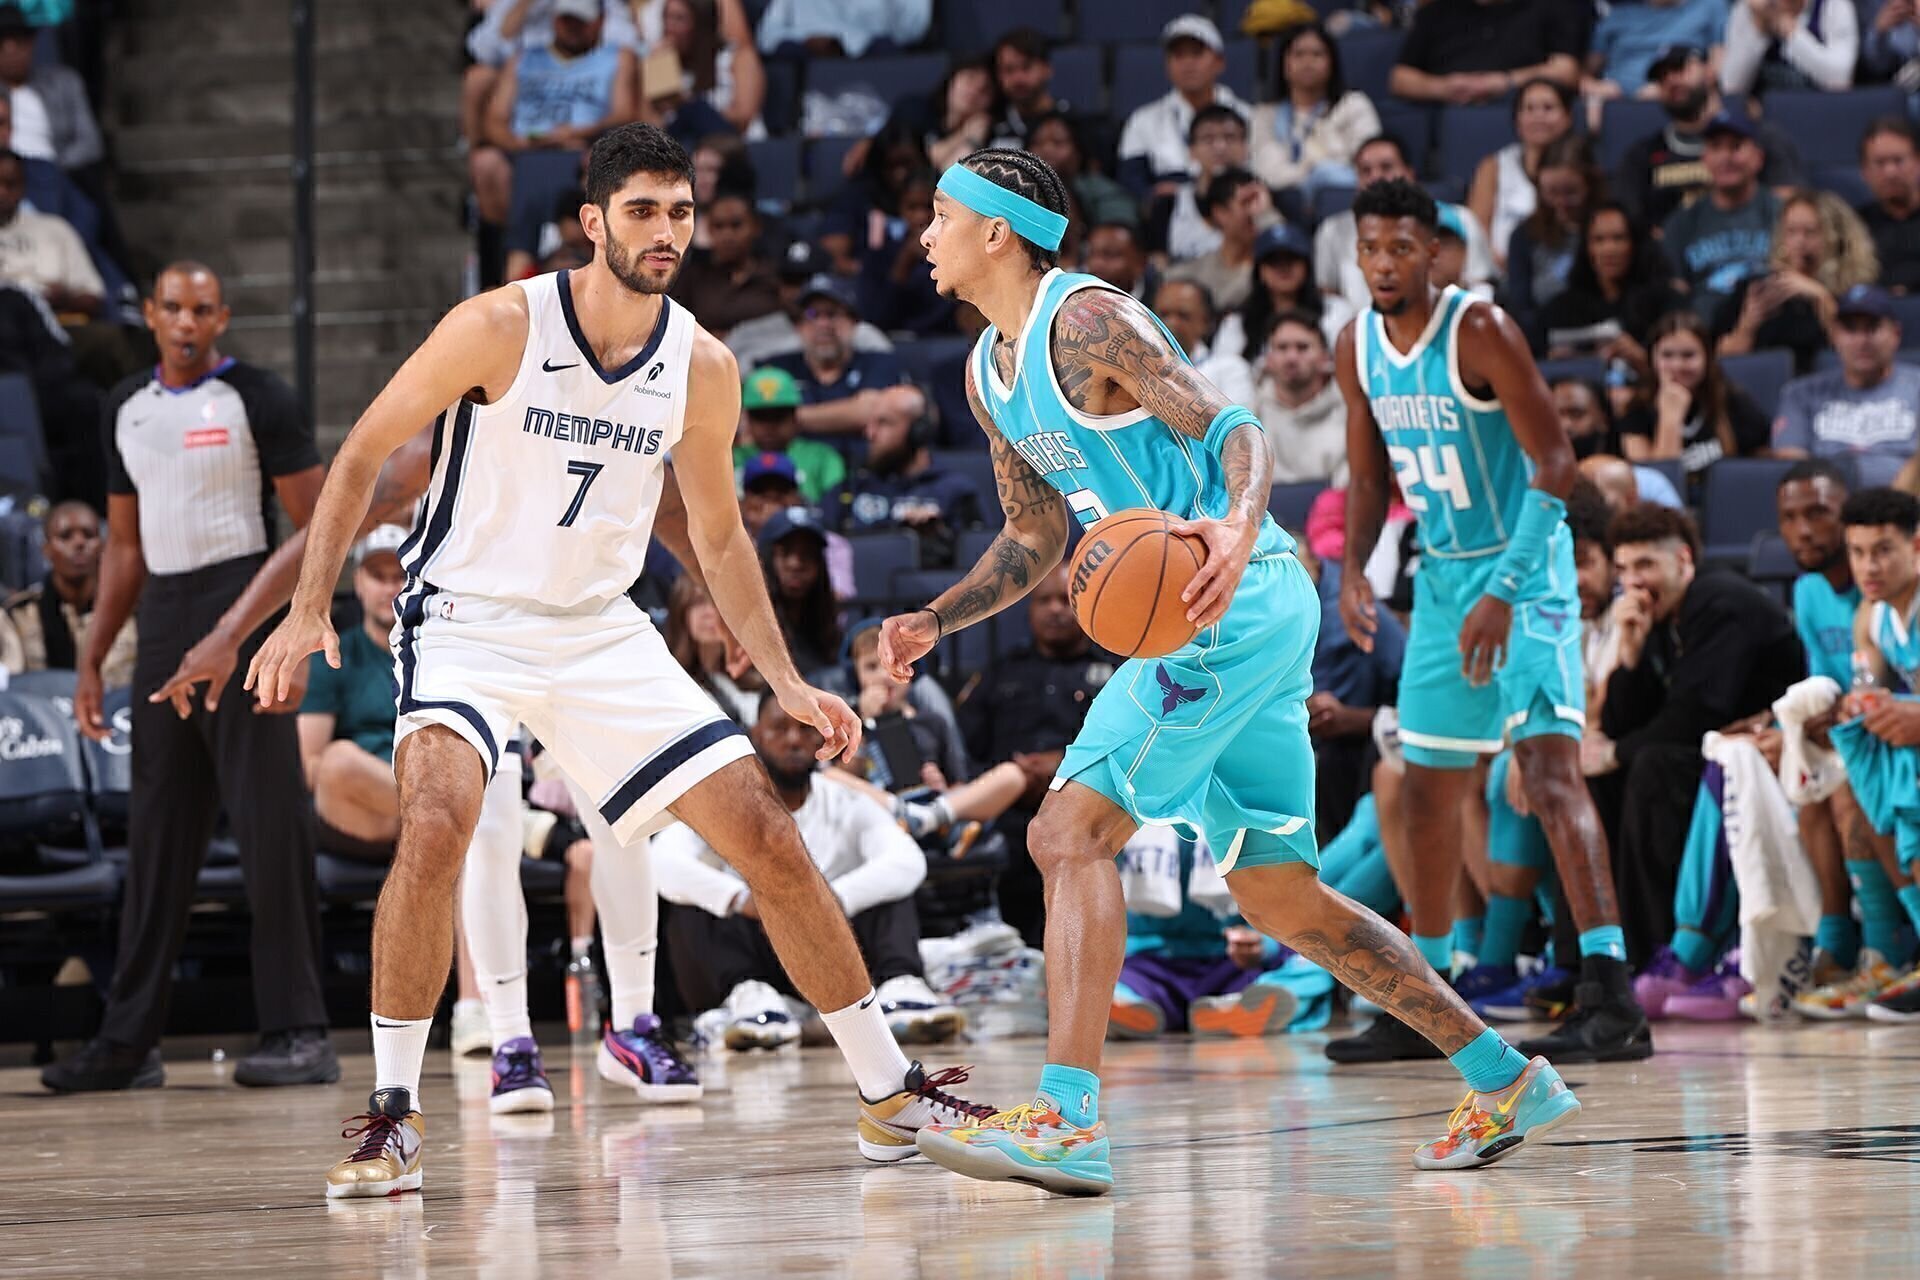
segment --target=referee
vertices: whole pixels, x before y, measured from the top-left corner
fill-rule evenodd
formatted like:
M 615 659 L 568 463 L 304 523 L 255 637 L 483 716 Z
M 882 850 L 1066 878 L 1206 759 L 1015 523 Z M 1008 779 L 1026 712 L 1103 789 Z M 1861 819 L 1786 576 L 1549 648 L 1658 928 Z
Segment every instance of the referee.
M 340 1072 L 325 1030 L 312 834 L 294 718 L 261 714 L 233 687 L 212 713 L 197 703 L 186 719 L 145 697 L 166 680 L 188 648 L 211 630 L 266 558 L 275 495 L 297 525 L 306 525 L 324 476 L 313 435 L 286 383 L 269 372 L 220 355 L 216 345 L 230 320 L 219 279 L 204 265 L 181 261 L 161 271 L 144 311 L 161 355 L 157 369 L 124 380 L 104 405 L 109 538 L 103 559 L 94 622 L 79 660 L 74 710 L 83 733 L 103 739 L 101 666 L 112 638 L 138 602 L 138 642 L 134 673 L 129 858 L 114 979 L 100 1031 L 82 1050 L 43 1071 L 43 1084 L 61 1093 L 154 1086 L 165 1082 L 158 1046 L 166 1020 L 170 981 L 217 813 L 224 807 L 238 844 L 252 919 L 251 970 L 261 1044 L 236 1065 L 235 1081 L 246 1086 L 333 1082 Z M 241 671 L 260 636 L 241 647 Z

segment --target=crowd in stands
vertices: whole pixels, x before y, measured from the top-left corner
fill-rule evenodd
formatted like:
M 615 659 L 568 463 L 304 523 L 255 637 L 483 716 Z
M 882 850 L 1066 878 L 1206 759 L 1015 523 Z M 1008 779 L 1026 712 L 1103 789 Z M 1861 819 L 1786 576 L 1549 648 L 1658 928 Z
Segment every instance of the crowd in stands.
M 871 618 L 931 597 L 974 560 L 999 519 L 991 474 L 960 385 L 982 317 L 934 289 L 920 240 L 941 170 L 982 146 L 1028 147 L 1061 173 L 1072 200 L 1061 260 L 1150 305 L 1213 383 L 1257 412 L 1272 441 L 1275 514 L 1295 532 L 1327 603 L 1340 591 L 1347 409 L 1332 372 L 1334 342 L 1368 300 L 1350 205 L 1355 190 L 1393 178 L 1424 181 L 1442 201 L 1438 280 L 1501 304 L 1528 336 L 1586 477 L 1570 506 L 1588 647 L 1587 771 L 1610 833 L 1631 955 L 1654 1013 L 1783 1016 L 1859 1016 L 1880 999 L 1896 1018 L 1920 903 L 1894 844 L 1908 810 L 1866 798 L 1767 833 L 1773 854 L 1812 865 L 1820 888 L 1803 932 L 1819 942 L 1807 991 L 1725 957 L 1743 941 L 1719 889 L 1748 872 L 1709 837 L 1732 776 L 1766 787 L 1731 761 L 1749 747 L 1777 769 L 1783 738 L 1859 760 L 1920 742 L 1904 701 L 1847 703 L 1846 729 L 1775 711 L 1822 674 L 1845 696 L 1906 691 L 1912 661 L 1834 610 L 1912 626 L 1920 388 L 1920 8 L 1908 0 L 1339 0 L 1267 5 L 932 4 L 926 0 L 475 0 L 462 99 L 473 230 L 486 283 L 584 264 L 580 167 L 596 133 L 629 119 L 660 123 L 694 155 L 699 222 L 673 295 L 734 350 L 744 380 L 737 477 L 774 606 L 799 665 L 856 702 L 869 733 L 857 767 L 809 775 L 796 727 L 765 699 L 700 584 L 666 566 L 634 586 L 680 663 L 746 728 L 849 911 L 881 982 L 940 980 L 909 940 L 998 919 L 1038 947 L 1045 907 L 1023 836 L 1082 717 L 1116 665 L 1079 631 L 1059 572 L 981 636 L 948 643 L 910 687 L 879 678 Z M 32 379 L 53 467 L 42 490 L 85 499 L 91 359 L 120 287 L 98 137 L 79 83 L 39 64 L 23 19 L 0 9 L 0 368 Z M 1247 989 L 1272 999 L 1270 1028 L 1325 1025 L 1331 986 L 1231 916 L 1192 840 L 1147 833 L 1123 857 L 1137 953 L 1116 996 L 1116 1035 L 1246 1025 Z M 1381 911 L 1399 910 L 1391 866 L 1404 833 L 1393 713 L 1404 619 L 1419 561 L 1410 512 L 1396 507 L 1366 574 L 1391 609 L 1365 654 L 1326 609 L 1311 705 L 1326 878 Z M 1551 1013 L 1566 1004 L 1551 868 L 1503 757 L 1486 767 L 1488 853 L 1460 885 L 1460 983 L 1491 1016 Z M 759 1045 L 787 988 L 736 876 L 686 831 L 655 845 L 678 991 L 717 1037 Z M 390 843 L 397 816 L 380 742 L 375 670 L 395 584 L 371 541 L 354 574 L 366 661 L 313 679 L 300 733 L 324 846 L 345 857 Z M 48 515 L 45 582 L 6 602 L 0 657 L 10 669 L 69 658 L 86 623 L 100 523 L 69 504 Z M 578 831 L 529 851 L 570 858 Z M 1804 601 L 1837 599 L 1816 626 Z

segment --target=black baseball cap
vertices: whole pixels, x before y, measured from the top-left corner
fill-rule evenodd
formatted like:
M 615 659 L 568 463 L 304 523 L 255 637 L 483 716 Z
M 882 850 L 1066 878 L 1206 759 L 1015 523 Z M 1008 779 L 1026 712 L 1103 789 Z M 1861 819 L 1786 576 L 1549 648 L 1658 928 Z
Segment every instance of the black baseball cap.
M 1709 121 L 1701 133 L 1703 138 L 1710 139 L 1717 134 L 1732 134 L 1748 141 L 1754 141 L 1757 137 L 1753 122 L 1744 112 L 1733 110 L 1723 110 Z
M 808 279 L 797 299 L 802 306 L 814 298 L 823 298 L 836 303 L 855 316 L 859 315 L 858 296 L 851 282 L 830 272 L 818 272 Z
M 18 5 L 6 4 L 0 6 L 0 39 L 15 37 L 32 37 L 36 35 L 35 29 L 28 20 L 24 11 Z
M 1889 294 L 1879 287 L 1869 284 L 1858 284 L 1848 289 L 1837 301 L 1836 316 L 1842 319 L 1852 316 L 1862 316 L 1882 320 L 1894 319 L 1893 303 Z
M 828 544 L 823 520 L 818 512 L 809 507 L 788 507 L 773 514 L 763 526 L 757 544 L 764 552 L 789 536 L 796 534 L 805 534 L 816 540 L 823 549 Z
M 1681 43 L 1664 46 L 1649 65 L 1647 75 L 1649 81 L 1656 81 L 1672 71 L 1680 69 L 1693 59 L 1706 60 L 1706 51 L 1694 44 Z

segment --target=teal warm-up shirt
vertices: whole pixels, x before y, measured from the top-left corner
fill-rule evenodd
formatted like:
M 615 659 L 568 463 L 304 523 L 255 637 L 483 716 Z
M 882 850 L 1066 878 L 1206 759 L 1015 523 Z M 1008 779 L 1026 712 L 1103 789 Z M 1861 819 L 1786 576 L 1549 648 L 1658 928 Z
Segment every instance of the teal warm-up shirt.
M 331 668 L 322 652 L 312 655 L 308 688 L 300 713 L 335 716 L 334 737 L 350 739 L 368 752 L 391 762 L 393 754 L 396 710 L 392 655 L 388 647 L 371 639 L 363 627 L 356 626 L 340 635 L 341 669 Z
M 1805 650 L 1810 676 L 1828 676 L 1844 690 L 1850 686 L 1852 678 L 1853 625 L 1862 596 L 1857 586 L 1851 586 L 1844 592 L 1836 592 L 1824 573 L 1805 573 L 1794 582 L 1792 602 L 1796 628 Z

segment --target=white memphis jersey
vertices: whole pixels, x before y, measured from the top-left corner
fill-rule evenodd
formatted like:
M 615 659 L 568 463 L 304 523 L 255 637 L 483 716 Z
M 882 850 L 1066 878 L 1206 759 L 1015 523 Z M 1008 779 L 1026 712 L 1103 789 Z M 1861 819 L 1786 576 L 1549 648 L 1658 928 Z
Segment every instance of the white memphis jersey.
M 435 421 L 431 487 L 400 558 L 414 582 L 428 589 L 532 604 L 547 611 L 595 612 L 626 592 L 643 571 L 668 456 L 683 430 L 691 348 L 697 325 L 691 313 L 662 296 L 660 322 L 638 354 L 620 369 L 604 371 L 578 327 L 566 270 L 517 282 L 528 298 L 529 330 L 516 378 L 504 395 L 488 406 L 461 400 Z

